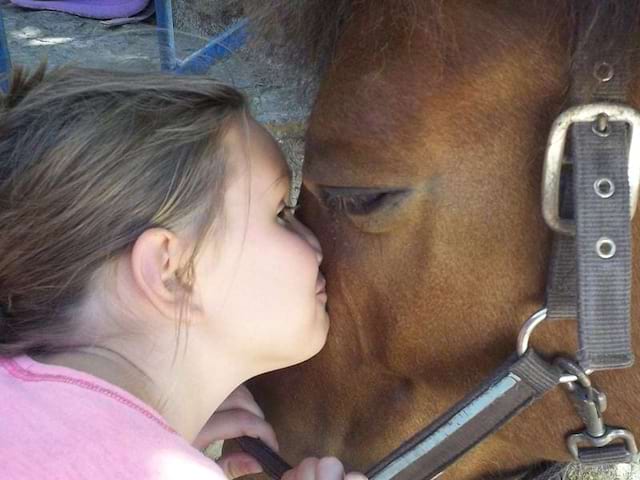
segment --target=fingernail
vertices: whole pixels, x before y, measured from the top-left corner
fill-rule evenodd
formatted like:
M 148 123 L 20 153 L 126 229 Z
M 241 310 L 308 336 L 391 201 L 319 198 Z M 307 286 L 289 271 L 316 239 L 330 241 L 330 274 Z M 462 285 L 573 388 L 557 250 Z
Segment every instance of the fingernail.
M 351 472 L 344 477 L 348 480 L 368 480 L 367 476 L 360 472 Z
M 341 480 L 344 476 L 344 470 L 342 465 L 340 461 L 333 457 L 328 457 L 320 460 L 318 467 L 319 478 L 333 479 L 337 479 Z

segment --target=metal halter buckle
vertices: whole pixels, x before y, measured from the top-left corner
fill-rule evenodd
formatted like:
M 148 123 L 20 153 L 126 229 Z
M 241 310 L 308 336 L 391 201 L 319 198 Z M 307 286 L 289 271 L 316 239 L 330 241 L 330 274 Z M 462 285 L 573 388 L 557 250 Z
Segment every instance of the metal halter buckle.
M 561 219 L 559 213 L 561 168 L 563 163 L 567 131 L 572 124 L 578 122 L 594 122 L 594 132 L 605 136 L 607 122 L 627 122 L 631 128 L 629 151 L 629 166 L 628 171 L 630 191 L 630 216 L 634 216 L 638 198 L 638 186 L 640 182 L 640 135 L 635 135 L 637 129 L 640 130 L 640 114 L 634 109 L 625 105 L 610 103 L 593 103 L 569 108 L 558 116 L 552 126 L 547 145 L 545 160 L 543 170 L 543 186 L 542 191 L 543 217 L 550 228 L 559 233 L 570 235 L 575 235 L 575 222 L 571 220 Z

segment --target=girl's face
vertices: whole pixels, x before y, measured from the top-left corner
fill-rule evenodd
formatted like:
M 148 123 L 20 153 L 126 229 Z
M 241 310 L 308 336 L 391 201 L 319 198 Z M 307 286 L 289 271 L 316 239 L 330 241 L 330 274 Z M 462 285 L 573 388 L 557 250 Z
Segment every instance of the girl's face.
M 230 182 L 225 196 L 224 219 L 218 230 L 204 246 L 196 268 L 196 285 L 193 301 L 202 308 L 207 324 L 207 330 L 216 349 L 224 349 L 226 354 L 236 358 L 241 368 L 242 362 L 256 374 L 298 363 L 316 354 L 324 345 L 329 326 L 323 275 L 318 270 L 323 256 L 316 237 L 296 219 L 285 220 L 283 211 L 289 190 L 288 169 L 279 147 L 267 131 L 251 119 L 248 129 L 233 127 L 225 141 L 229 156 Z

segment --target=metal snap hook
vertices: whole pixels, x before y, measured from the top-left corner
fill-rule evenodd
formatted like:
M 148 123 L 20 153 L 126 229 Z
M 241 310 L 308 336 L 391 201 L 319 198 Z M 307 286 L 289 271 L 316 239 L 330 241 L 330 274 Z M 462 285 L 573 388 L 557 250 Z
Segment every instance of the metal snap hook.
M 578 364 L 566 358 L 562 357 L 557 357 L 559 358 L 554 359 L 554 365 L 558 366 L 565 372 L 576 377 L 576 381 L 584 388 L 591 388 L 592 386 L 591 381 L 589 377 L 590 371 L 582 369 Z
M 567 448 L 575 461 L 582 463 L 586 463 L 584 454 L 595 449 L 606 447 L 610 445 L 619 443 L 624 447 L 623 454 L 616 458 L 610 460 L 615 463 L 630 463 L 636 459 L 638 451 L 634 436 L 631 432 L 623 428 L 613 428 L 605 425 L 605 430 L 602 436 L 596 437 L 591 436 L 585 431 L 572 434 L 567 437 L 566 442 Z
M 615 453 L 615 463 L 632 461 L 636 456 L 638 451 L 633 434 L 624 428 L 612 427 L 604 423 L 603 414 L 607 408 L 607 397 L 605 393 L 595 388 L 589 377 L 590 371 L 582 369 L 576 362 L 561 357 L 554 360 L 554 364 L 567 372 L 574 373 L 577 377 L 577 381 L 568 383 L 564 386 L 569 395 L 578 415 L 585 424 L 585 430 L 571 434 L 566 439 L 566 444 L 569 451 L 576 461 L 587 463 L 591 463 L 598 458 L 597 449 L 611 446 L 610 453 Z

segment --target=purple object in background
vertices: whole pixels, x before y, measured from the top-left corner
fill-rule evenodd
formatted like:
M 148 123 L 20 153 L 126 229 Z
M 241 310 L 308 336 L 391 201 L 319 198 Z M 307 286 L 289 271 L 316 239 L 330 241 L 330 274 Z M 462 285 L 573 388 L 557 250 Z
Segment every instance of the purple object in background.
M 100 19 L 109 19 L 129 17 L 136 15 L 146 7 L 150 0 L 10 0 L 12 4 L 21 7 L 30 9 L 58 11 L 84 17 Z

